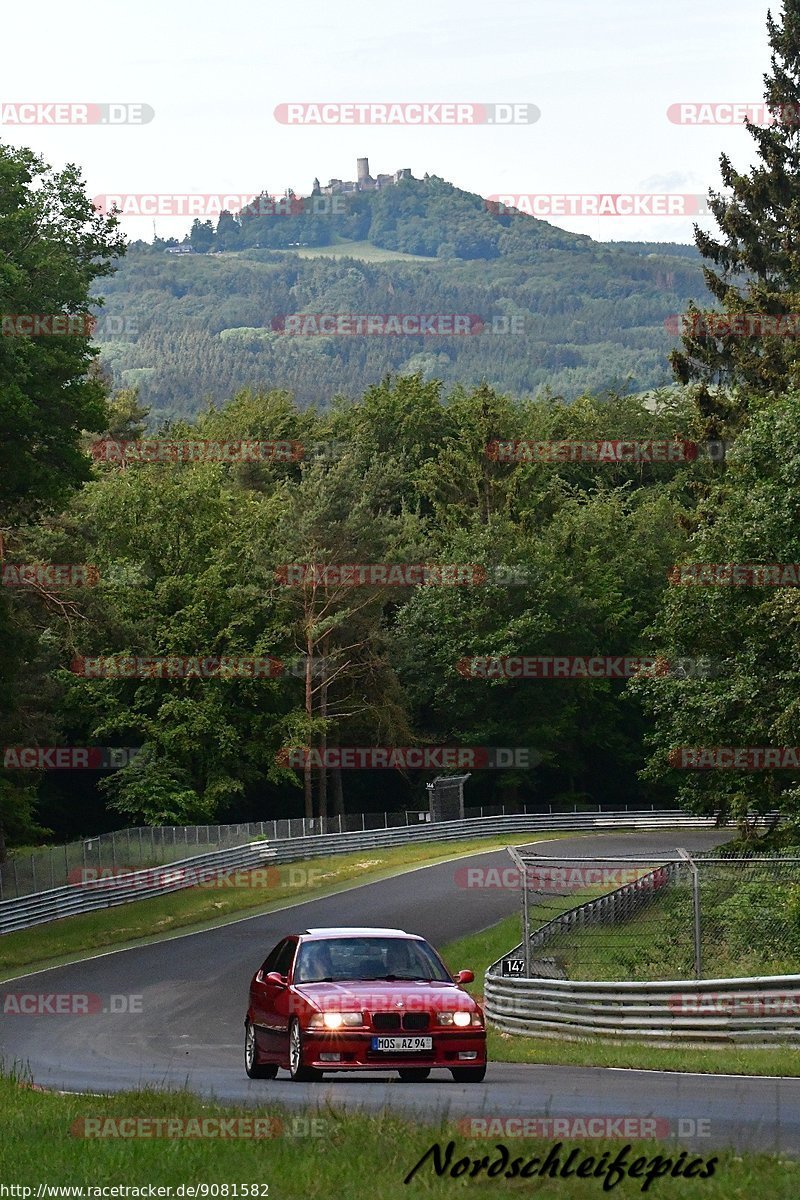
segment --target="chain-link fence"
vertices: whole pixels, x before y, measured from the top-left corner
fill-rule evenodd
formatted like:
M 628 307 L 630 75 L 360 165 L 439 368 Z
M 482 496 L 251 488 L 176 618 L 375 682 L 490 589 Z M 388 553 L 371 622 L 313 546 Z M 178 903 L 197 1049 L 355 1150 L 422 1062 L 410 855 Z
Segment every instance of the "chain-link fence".
M 504 960 L 503 973 L 577 980 L 626 980 L 637 981 L 743 977 L 800 973 L 800 855 L 797 850 L 772 857 L 721 852 L 693 856 L 682 850 L 676 858 L 611 858 L 575 859 L 521 856 L 510 848 L 521 887 L 523 943 Z
M 407 810 L 394 813 L 338 814 L 323 818 L 288 818 L 245 823 L 192 826 L 135 827 L 23 853 L 11 851 L 7 862 L 0 865 L 0 902 L 95 877 L 101 872 L 163 865 L 199 854 L 225 849 L 267 838 L 273 840 L 311 835 L 356 832 L 416 825 L 431 818 L 427 810 Z M 607 808 L 620 812 L 621 806 L 556 801 L 543 806 L 495 805 L 466 807 L 463 814 L 467 818 L 498 816 L 511 812 L 534 813 L 600 812 Z

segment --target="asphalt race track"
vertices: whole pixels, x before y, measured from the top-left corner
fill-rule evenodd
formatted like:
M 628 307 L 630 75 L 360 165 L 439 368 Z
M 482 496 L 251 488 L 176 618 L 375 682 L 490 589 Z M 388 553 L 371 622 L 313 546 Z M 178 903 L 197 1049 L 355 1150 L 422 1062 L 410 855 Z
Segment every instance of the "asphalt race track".
M 483 1085 L 455 1084 L 448 1072 L 435 1071 L 425 1084 L 402 1083 L 396 1075 L 327 1076 L 320 1083 L 294 1084 L 283 1071 L 275 1081 L 248 1081 L 243 1068 L 243 1026 L 249 979 L 280 936 L 314 925 L 394 925 L 425 936 L 437 946 L 490 925 L 518 909 L 517 893 L 503 890 L 464 890 L 454 882 L 455 867 L 466 863 L 506 867 L 511 861 L 503 850 L 425 868 L 217 928 L 34 973 L 0 985 L 2 993 L 99 993 L 103 1008 L 112 1007 L 111 996 L 141 996 L 141 1013 L 100 1011 L 88 1016 L 0 1016 L 0 1051 L 6 1064 L 27 1064 L 36 1083 L 68 1091 L 105 1092 L 142 1086 L 189 1087 L 198 1094 L 239 1102 L 274 1102 L 304 1108 L 329 1103 L 339 1108 L 414 1110 L 416 1117 L 513 1116 L 652 1116 L 669 1119 L 674 1134 L 693 1128 L 687 1122 L 710 1121 L 710 1137 L 681 1136 L 681 1143 L 702 1149 L 731 1144 L 743 1149 L 800 1152 L 800 1078 L 768 1079 L 570 1067 L 490 1063 Z M 674 853 L 676 844 L 701 851 L 721 841 L 718 832 L 681 830 L 675 833 L 595 834 L 554 841 L 541 851 L 562 857 L 627 854 L 647 856 Z

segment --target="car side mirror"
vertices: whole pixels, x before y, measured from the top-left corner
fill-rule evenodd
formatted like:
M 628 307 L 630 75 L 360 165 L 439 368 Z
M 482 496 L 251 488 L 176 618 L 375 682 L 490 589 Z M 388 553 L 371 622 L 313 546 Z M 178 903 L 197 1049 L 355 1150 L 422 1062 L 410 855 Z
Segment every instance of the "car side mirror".
M 458 984 L 466 984 L 474 982 L 475 977 L 473 971 L 466 969 L 468 970 L 463 970 L 457 973 L 455 977 L 455 982 Z
M 288 977 L 284 976 L 277 972 L 273 971 L 267 974 L 264 978 L 264 982 L 285 988 L 288 984 Z

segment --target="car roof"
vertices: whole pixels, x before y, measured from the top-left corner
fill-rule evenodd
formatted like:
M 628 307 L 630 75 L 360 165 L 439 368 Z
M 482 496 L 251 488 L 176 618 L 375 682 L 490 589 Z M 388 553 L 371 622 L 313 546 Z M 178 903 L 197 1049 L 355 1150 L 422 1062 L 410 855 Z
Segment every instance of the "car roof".
M 395 928 L 367 927 L 316 927 L 307 929 L 302 936 L 304 937 L 323 938 L 356 936 L 375 936 L 411 938 L 421 940 L 418 935 L 410 934 L 403 930 Z

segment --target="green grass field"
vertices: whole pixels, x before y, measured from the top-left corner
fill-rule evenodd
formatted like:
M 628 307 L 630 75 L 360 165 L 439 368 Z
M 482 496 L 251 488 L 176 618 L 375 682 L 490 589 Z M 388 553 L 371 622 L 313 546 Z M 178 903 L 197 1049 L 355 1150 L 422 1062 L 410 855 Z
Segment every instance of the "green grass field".
M 348 257 L 367 262 L 390 262 L 388 261 L 435 263 L 441 261 L 435 258 L 410 254 L 378 247 L 367 241 L 347 241 L 338 237 L 335 243 L 327 246 L 294 248 L 284 252 L 296 254 L 303 259 L 316 258 L 336 259 Z
M 28 1196 L 36 1197 L 38 1185 L 86 1187 L 112 1185 L 173 1188 L 207 1185 L 207 1196 L 253 1195 L 270 1200 L 393 1200 L 410 1196 L 539 1196 L 562 1200 L 585 1200 L 603 1195 L 603 1178 L 540 1178 L 535 1174 L 554 1142 L 522 1138 L 467 1138 L 457 1126 L 425 1125 L 389 1115 L 343 1116 L 329 1105 L 316 1112 L 284 1111 L 269 1103 L 269 1082 L 264 1085 L 264 1104 L 257 1107 L 219 1107 L 186 1093 L 142 1092 L 109 1096 L 63 1095 L 29 1088 L 8 1077 L 0 1077 L 0 1183 L 31 1188 Z M 679 1148 L 638 1141 L 627 1149 L 628 1164 L 640 1157 L 651 1163 L 655 1155 L 685 1167 L 699 1156 L 705 1162 L 694 1171 L 711 1169 L 711 1178 L 656 1178 L 646 1194 L 669 1200 L 750 1200 L 757 1195 L 776 1200 L 796 1200 L 800 1187 L 800 1162 L 775 1157 L 705 1149 L 680 1159 Z M 444 1158 L 449 1140 L 455 1142 L 450 1161 L 485 1159 L 482 1173 L 471 1179 L 472 1163 L 460 1167 L 461 1178 L 435 1174 L 432 1154 L 406 1184 L 404 1180 L 436 1142 Z M 625 1145 L 624 1141 L 565 1141 L 558 1166 L 575 1149 L 582 1160 L 591 1154 L 598 1169 L 606 1151 L 606 1165 Z M 499 1160 L 498 1142 L 508 1147 L 508 1160 L 540 1158 L 530 1169 L 532 1178 L 486 1178 L 486 1167 Z M 642 1196 L 644 1178 L 624 1178 L 612 1191 L 618 1197 Z M 226 1120 L 227 1138 L 212 1137 L 220 1119 Z M 201 1136 L 177 1137 L 178 1131 L 191 1131 Z M 266 1137 L 241 1136 L 257 1131 L 274 1135 Z M 243 1193 L 243 1186 L 259 1185 L 256 1192 Z

